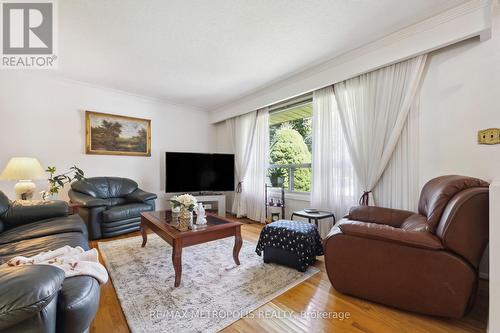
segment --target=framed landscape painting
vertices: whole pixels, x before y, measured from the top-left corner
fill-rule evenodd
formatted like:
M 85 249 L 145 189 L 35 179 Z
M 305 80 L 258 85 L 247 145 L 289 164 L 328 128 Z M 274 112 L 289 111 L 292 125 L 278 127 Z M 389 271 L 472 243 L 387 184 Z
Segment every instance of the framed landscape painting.
M 151 120 L 87 111 L 85 112 L 86 122 L 86 154 L 115 155 L 146 156 L 151 156 Z

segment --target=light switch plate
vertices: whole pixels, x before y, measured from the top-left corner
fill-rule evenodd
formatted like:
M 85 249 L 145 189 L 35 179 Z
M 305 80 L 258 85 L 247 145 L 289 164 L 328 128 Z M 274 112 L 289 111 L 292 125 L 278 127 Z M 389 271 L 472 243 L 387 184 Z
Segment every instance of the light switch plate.
M 491 145 L 500 144 L 500 128 L 491 128 L 487 129 L 481 130 L 478 133 L 478 143 L 481 144 Z

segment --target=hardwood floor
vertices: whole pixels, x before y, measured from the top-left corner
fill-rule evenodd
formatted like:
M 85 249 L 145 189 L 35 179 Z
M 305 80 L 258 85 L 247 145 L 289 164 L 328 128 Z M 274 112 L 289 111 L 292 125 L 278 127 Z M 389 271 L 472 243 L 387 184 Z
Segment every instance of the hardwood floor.
M 414 314 L 398 310 L 338 293 L 331 285 L 326 274 L 323 257 L 319 257 L 315 265 L 322 271 L 304 282 L 286 292 L 253 312 L 254 318 L 242 318 L 221 332 L 360 332 L 364 333 L 393 332 L 410 332 L 415 333 L 434 332 L 438 333 L 453 332 L 486 332 L 488 309 L 488 281 L 481 280 L 475 305 L 470 313 L 465 317 L 459 320 L 452 320 Z M 101 298 L 99 311 L 90 329 L 91 333 L 130 332 L 111 281 L 101 287 Z M 256 243 L 262 226 L 256 223 L 250 223 L 242 226 L 242 238 Z M 320 312 L 327 312 L 350 313 L 350 318 L 341 320 L 332 318 L 314 318 Z M 127 237 L 140 236 L 138 232 L 124 236 L 105 240 L 104 241 Z M 97 248 L 97 241 L 92 241 L 91 246 Z M 309 317 L 299 315 L 303 312 L 307 312 Z

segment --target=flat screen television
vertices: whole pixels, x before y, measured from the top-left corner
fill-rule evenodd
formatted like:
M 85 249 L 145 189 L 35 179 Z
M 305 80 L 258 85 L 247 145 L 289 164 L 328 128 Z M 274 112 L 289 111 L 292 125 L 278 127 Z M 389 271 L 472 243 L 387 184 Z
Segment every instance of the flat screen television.
M 167 193 L 182 192 L 202 192 L 225 191 L 234 191 L 234 154 L 213 154 L 191 153 L 166 152 L 166 183 L 165 190 Z

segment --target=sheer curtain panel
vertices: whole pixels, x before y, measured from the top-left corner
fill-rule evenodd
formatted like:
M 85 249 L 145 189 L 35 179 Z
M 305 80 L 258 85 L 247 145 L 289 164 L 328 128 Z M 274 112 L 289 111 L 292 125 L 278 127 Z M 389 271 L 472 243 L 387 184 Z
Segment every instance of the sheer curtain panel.
M 388 164 L 382 176 L 374 189 L 373 193 L 374 203 L 378 206 L 390 208 L 417 211 L 420 191 L 419 178 L 419 116 L 419 102 L 418 95 L 415 102 L 412 106 L 399 140 Z
M 254 135 L 254 141 L 251 146 L 250 157 L 250 161 L 246 178 L 246 189 L 245 198 L 246 196 L 247 218 L 264 223 L 266 218 L 265 213 L 265 182 L 267 175 L 269 164 L 269 145 L 270 141 L 269 134 L 269 112 L 267 107 L 258 111 Z
M 377 184 L 387 165 L 399 140 L 402 131 L 405 125 L 410 108 L 418 92 L 423 75 L 426 58 L 426 54 L 335 84 L 334 89 L 346 142 L 359 183 L 363 190 L 363 195 L 360 200 L 360 204 L 368 204 L 371 192 Z
M 226 124 L 235 156 L 235 175 L 237 182 L 232 208 L 232 212 L 239 217 L 246 216 L 247 212 L 246 203 L 247 184 L 245 183 L 248 170 L 250 163 L 250 159 L 254 140 L 254 136 L 257 120 L 257 110 L 243 115 L 226 120 Z
M 313 110 L 312 133 L 313 140 L 312 149 L 312 178 L 311 207 L 333 212 L 338 219 L 344 216 L 356 202 L 356 197 L 359 192 L 355 172 L 347 148 L 337 108 L 333 87 L 330 86 L 313 92 Z M 321 221 L 319 231 L 322 237 L 326 236 L 333 225 Z

